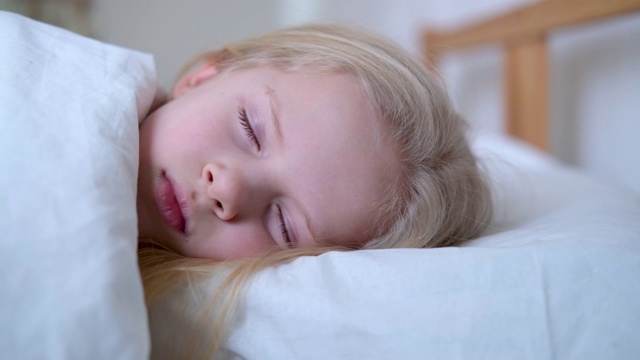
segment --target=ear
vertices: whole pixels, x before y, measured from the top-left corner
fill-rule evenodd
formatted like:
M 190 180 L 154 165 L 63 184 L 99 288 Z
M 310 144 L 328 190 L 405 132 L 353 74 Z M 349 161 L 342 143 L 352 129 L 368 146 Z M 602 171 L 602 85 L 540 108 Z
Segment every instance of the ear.
M 172 92 L 172 98 L 176 98 L 181 96 L 189 90 L 198 86 L 204 82 L 212 78 L 218 72 L 216 66 L 212 63 L 207 63 L 192 71 L 180 78 L 174 86 Z

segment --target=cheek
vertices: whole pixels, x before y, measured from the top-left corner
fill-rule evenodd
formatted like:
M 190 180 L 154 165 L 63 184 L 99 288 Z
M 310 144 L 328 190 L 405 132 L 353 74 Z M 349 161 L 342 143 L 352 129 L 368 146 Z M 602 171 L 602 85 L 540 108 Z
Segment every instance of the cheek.
M 260 225 L 248 224 L 234 224 L 220 222 L 216 222 L 211 230 L 203 229 L 199 233 L 192 236 L 183 244 L 182 249 L 178 249 L 184 256 L 206 258 L 216 260 L 220 260 L 255 257 L 266 251 L 276 246 Z
M 142 122 L 141 127 L 141 138 L 148 138 L 151 140 L 164 143 L 173 139 L 185 138 L 200 133 L 203 126 L 201 116 L 198 115 L 199 112 L 194 109 L 184 109 L 184 106 L 180 106 L 169 104 L 159 109 Z

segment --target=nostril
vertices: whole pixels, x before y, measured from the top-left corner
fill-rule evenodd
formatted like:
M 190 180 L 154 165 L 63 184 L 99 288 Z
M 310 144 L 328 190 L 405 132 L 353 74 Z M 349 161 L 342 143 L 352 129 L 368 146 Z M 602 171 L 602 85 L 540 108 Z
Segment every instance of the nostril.
M 213 174 L 210 172 L 208 172 L 208 181 L 211 182 L 215 179 L 213 179 Z
M 220 210 L 224 210 L 223 207 L 222 203 L 218 201 L 216 201 L 216 207 L 220 209 Z

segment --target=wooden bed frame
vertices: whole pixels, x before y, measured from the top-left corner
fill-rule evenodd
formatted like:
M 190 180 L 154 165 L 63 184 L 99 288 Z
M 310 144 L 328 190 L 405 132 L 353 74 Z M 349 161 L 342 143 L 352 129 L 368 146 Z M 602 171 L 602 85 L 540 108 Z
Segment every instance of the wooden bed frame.
M 424 55 L 429 64 L 437 64 L 443 54 L 457 50 L 490 43 L 498 43 L 503 46 L 505 59 L 503 72 L 504 78 L 506 129 L 509 134 L 522 139 L 545 151 L 549 151 L 549 133 L 548 64 L 546 34 L 555 29 L 633 12 L 640 11 L 640 0 L 543 0 L 487 20 L 452 31 L 425 30 L 423 34 Z

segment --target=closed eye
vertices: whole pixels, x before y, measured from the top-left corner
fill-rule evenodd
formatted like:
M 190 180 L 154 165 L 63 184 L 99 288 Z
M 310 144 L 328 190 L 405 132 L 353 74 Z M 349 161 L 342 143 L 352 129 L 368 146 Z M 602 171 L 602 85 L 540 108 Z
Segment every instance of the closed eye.
M 259 141 L 249 119 L 245 108 L 240 107 L 238 110 L 238 116 L 240 123 L 246 134 L 249 139 L 252 143 L 257 149 L 259 151 L 261 150 L 261 146 Z
M 277 205 L 277 217 L 279 228 L 281 232 L 284 241 L 288 248 L 292 248 L 293 246 L 292 242 L 289 235 L 284 218 L 281 207 Z

